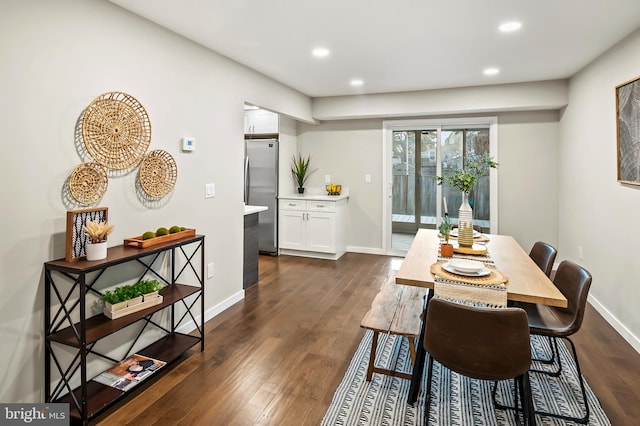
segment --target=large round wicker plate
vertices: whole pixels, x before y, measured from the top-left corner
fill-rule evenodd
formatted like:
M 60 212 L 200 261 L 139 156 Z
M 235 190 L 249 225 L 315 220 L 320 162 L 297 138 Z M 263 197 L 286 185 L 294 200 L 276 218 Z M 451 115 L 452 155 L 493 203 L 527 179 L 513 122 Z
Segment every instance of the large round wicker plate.
M 449 280 L 464 282 L 480 285 L 487 285 L 506 284 L 508 280 L 506 276 L 499 270 L 488 267 L 486 268 L 491 271 L 487 276 L 477 277 L 462 276 L 462 275 L 451 273 L 442 268 L 447 261 L 442 261 L 432 264 L 429 271 L 433 274 Z
M 69 190 L 73 198 L 81 204 L 89 205 L 98 202 L 104 195 L 108 186 L 108 178 L 106 170 L 103 166 L 95 162 L 86 162 L 77 166 L 72 172 L 69 178 Z
M 146 110 L 135 98 L 128 94 L 120 92 L 108 92 L 101 95 L 91 102 L 85 111 L 82 121 L 82 131 L 83 141 L 89 155 L 97 162 L 110 169 L 120 170 L 129 168 L 138 164 L 149 147 L 151 140 L 151 126 Z
M 170 192 L 173 188 L 177 179 L 177 167 L 174 159 L 169 153 L 163 150 L 154 150 L 145 156 L 140 165 L 138 176 L 139 181 L 143 190 L 149 195 L 153 197 L 161 197 Z

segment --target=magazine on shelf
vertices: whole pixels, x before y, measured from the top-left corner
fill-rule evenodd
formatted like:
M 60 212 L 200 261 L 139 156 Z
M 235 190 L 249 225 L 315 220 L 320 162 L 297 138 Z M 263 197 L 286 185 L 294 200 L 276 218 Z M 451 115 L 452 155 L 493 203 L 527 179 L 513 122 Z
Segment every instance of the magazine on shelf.
M 133 354 L 92 379 L 95 381 L 124 391 L 133 387 L 146 378 L 165 365 L 166 362 L 147 357 L 139 354 Z

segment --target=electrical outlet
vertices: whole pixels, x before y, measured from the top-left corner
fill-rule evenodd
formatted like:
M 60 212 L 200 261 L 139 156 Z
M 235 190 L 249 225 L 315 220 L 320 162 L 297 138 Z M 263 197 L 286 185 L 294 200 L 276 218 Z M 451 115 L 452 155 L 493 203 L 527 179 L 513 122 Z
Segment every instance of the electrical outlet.
M 207 278 L 212 278 L 214 274 L 214 263 L 212 262 L 207 265 Z
M 578 256 L 579 260 L 583 260 L 583 251 L 581 246 L 578 246 Z
M 325 183 L 331 183 L 331 179 L 330 175 L 326 174 L 328 175 L 325 175 Z
M 371 183 L 371 176 L 370 174 L 366 174 L 365 177 L 365 183 Z

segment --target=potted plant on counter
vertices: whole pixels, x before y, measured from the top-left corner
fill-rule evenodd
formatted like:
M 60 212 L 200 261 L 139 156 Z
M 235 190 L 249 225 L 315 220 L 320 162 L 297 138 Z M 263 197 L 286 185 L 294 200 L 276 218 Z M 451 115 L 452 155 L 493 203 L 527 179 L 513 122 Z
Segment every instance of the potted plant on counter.
M 298 193 L 303 194 L 304 192 L 304 185 L 310 175 L 315 169 L 311 171 L 309 170 L 310 160 L 310 155 L 306 156 L 306 160 L 299 152 L 296 158 L 295 154 L 292 159 L 292 165 L 291 170 L 294 180 L 297 185 Z

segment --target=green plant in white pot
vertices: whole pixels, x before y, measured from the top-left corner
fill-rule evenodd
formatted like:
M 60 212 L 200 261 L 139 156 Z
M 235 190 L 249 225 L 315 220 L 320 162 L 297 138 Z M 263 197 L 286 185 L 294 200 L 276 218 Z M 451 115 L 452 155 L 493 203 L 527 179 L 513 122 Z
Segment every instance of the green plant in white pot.
M 460 246 L 471 247 L 473 244 L 473 212 L 469 200 L 470 193 L 475 187 L 480 176 L 486 175 L 491 168 L 497 168 L 499 164 L 492 159 L 487 153 L 479 157 L 468 157 L 465 163 L 464 168 L 456 170 L 453 174 L 449 175 L 437 176 L 437 184 L 441 185 L 445 183 L 462 192 L 462 203 L 458 212 L 458 241 Z
M 312 172 L 316 170 L 309 170 L 310 160 L 310 154 L 305 159 L 299 152 L 296 157 L 295 154 L 292 158 L 292 165 L 291 170 L 294 180 L 297 185 L 298 193 L 304 193 L 304 185 Z
M 84 227 L 84 229 L 87 240 L 85 247 L 86 260 L 91 261 L 103 259 L 107 257 L 107 236 L 113 231 L 113 225 L 109 225 L 105 222 L 98 222 L 88 221 Z

